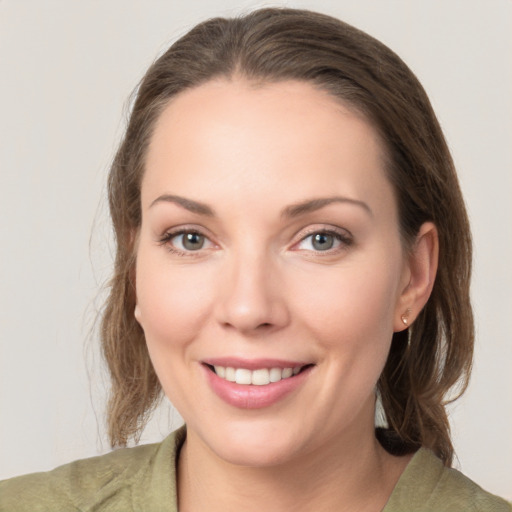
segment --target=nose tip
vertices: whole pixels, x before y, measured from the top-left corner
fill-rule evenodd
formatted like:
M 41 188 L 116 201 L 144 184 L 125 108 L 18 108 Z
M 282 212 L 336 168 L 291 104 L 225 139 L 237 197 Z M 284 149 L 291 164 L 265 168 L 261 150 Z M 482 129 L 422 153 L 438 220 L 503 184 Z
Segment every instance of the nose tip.
M 232 328 L 238 331 L 246 333 L 258 331 L 259 332 L 269 331 L 276 327 L 281 323 L 271 309 L 266 305 L 249 307 L 245 304 L 235 303 L 235 300 L 230 300 L 231 304 L 224 308 L 224 313 L 220 321 L 225 328 Z
M 289 322 L 289 316 L 283 287 L 279 285 L 279 280 L 269 265 L 251 265 L 247 264 L 238 267 L 223 275 L 219 304 L 217 309 L 218 313 L 218 320 L 224 328 L 230 328 L 246 333 L 263 333 L 281 328 Z

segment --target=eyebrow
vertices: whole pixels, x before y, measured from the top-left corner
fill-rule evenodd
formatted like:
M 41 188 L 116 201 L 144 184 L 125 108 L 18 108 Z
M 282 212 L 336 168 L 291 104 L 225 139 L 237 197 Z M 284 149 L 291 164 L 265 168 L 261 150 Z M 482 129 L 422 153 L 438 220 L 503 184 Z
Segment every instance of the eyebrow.
M 193 213 L 201 215 L 213 217 L 215 214 L 212 208 L 207 205 L 203 203 L 182 197 L 176 195 L 164 194 L 155 199 L 150 205 L 149 208 L 161 202 L 167 202 L 176 204 Z
M 313 212 L 333 203 L 346 203 L 361 207 L 373 217 L 373 212 L 365 202 L 341 196 L 334 196 L 325 198 L 317 198 L 300 202 L 286 207 L 281 213 L 281 217 L 287 218 L 291 218 Z M 150 205 L 149 208 L 161 202 L 174 203 L 193 213 L 211 217 L 215 216 L 214 210 L 206 204 L 179 196 L 170 194 L 164 194 L 155 199 Z
M 282 213 L 282 217 L 290 218 L 313 212 L 333 203 L 346 203 L 361 207 L 372 217 L 373 213 L 371 209 L 365 202 L 358 200 L 341 196 L 332 196 L 334 197 L 320 198 L 316 198 L 291 205 L 285 208 Z

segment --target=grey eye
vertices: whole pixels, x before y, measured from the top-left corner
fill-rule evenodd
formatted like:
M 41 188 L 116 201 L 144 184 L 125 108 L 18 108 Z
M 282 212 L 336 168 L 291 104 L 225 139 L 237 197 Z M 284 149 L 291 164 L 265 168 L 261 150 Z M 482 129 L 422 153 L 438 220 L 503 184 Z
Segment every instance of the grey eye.
M 317 233 L 312 235 L 312 239 L 311 243 L 313 248 L 318 251 L 323 251 L 331 249 L 334 245 L 336 240 L 335 236 L 327 233 Z
M 177 238 L 181 238 L 181 244 L 185 250 L 192 251 L 198 250 L 202 249 L 205 243 L 205 237 L 198 233 L 191 232 L 182 234 Z

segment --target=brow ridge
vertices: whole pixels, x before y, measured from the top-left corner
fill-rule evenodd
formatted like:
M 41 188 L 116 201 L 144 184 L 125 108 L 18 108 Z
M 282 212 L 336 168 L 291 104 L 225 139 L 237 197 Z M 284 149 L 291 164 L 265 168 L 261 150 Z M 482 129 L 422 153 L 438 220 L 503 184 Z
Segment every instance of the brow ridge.
M 291 218 L 303 215 L 320 209 L 333 203 L 346 203 L 361 207 L 372 216 L 372 211 L 366 203 L 362 201 L 342 196 L 333 196 L 331 197 L 310 199 L 294 204 L 288 206 L 283 209 L 281 216 L 285 218 Z M 180 196 L 171 194 L 163 194 L 157 198 L 150 204 L 149 208 L 161 202 L 168 202 L 176 204 L 193 213 L 208 216 L 215 216 L 213 209 L 209 206 L 203 203 Z
M 320 209 L 333 203 L 346 203 L 361 207 L 373 217 L 373 212 L 365 202 L 358 200 L 342 196 L 333 196 L 331 197 L 310 199 L 286 207 L 282 212 L 282 217 L 291 218 L 306 214 Z
M 201 215 L 210 216 L 215 216 L 213 209 L 209 206 L 203 203 L 176 195 L 170 194 L 163 194 L 157 198 L 150 204 L 149 208 L 161 202 L 168 202 L 176 204 L 193 213 Z

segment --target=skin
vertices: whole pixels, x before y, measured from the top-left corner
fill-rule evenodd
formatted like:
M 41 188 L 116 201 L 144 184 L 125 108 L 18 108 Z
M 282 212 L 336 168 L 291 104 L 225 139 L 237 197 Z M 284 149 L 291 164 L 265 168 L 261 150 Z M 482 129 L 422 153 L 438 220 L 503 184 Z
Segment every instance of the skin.
M 209 82 L 173 98 L 158 120 L 148 152 L 141 191 L 142 223 L 138 238 L 136 272 L 137 305 L 135 315 L 144 330 L 152 362 L 165 392 L 187 423 L 187 440 L 180 455 L 178 479 L 180 510 L 291 510 L 381 510 L 409 459 L 393 457 L 382 449 L 374 437 L 375 385 L 384 366 L 394 331 L 405 328 L 400 316 L 410 308 L 409 325 L 428 299 L 436 271 L 437 239 L 434 225 L 424 224 L 411 251 L 404 251 L 399 233 L 396 200 L 384 170 L 383 147 L 373 127 L 365 119 L 323 91 L 297 81 L 257 86 L 237 78 Z M 274 358 L 312 363 L 313 367 L 298 389 L 271 406 L 252 410 L 235 407 L 221 400 L 207 383 L 203 361 L 208 358 L 229 356 L 248 359 Z M 204 236 L 202 249 L 185 249 L 179 229 L 191 229 Z M 318 208 L 287 215 L 294 206 L 315 198 L 344 198 Z M 335 230 L 332 248 L 326 251 L 313 244 L 312 234 Z M 176 196 L 205 205 L 213 214 L 191 210 L 166 196 Z

